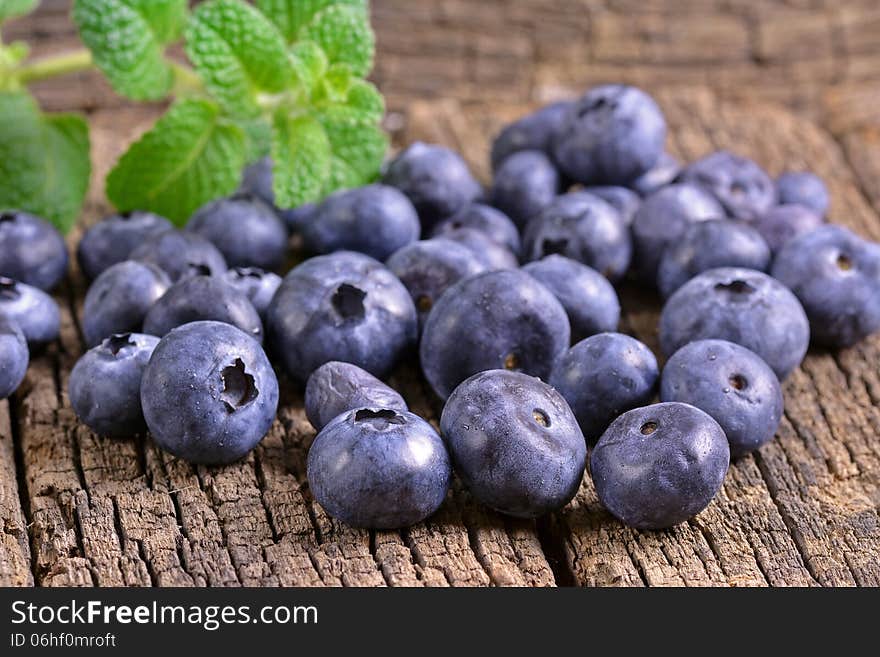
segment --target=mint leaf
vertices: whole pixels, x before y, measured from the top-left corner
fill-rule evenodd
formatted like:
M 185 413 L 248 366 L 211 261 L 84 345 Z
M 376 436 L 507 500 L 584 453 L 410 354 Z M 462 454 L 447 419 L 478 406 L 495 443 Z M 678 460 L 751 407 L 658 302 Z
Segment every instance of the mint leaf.
M 273 135 L 271 153 L 273 164 L 273 187 L 278 207 L 291 208 L 318 199 L 327 182 L 331 168 L 331 146 L 327 134 L 317 120 L 307 115 L 290 116 L 279 111 L 273 123 Z
M 296 42 L 300 30 L 310 22 L 317 12 L 331 5 L 345 5 L 354 7 L 366 12 L 367 8 L 367 0 L 256 0 L 256 5 L 280 30 L 288 43 Z
M 329 62 L 347 64 L 357 76 L 363 77 L 372 69 L 375 47 L 375 38 L 370 25 L 367 13 L 358 7 L 342 5 L 331 5 L 317 13 L 309 24 L 302 29 L 299 36 L 317 43 L 325 52 Z
M 246 157 L 246 137 L 241 128 L 224 120 L 215 104 L 205 100 L 190 99 L 179 101 L 121 157 L 107 178 L 107 197 L 121 211 L 138 209 L 149 210 L 170 218 L 178 225 L 182 225 L 197 208 L 215 198 L 233 192 L 237 186 Z
M 324 88 L 321 98 L 316 99 L 314 103 L 320 115 L 324 120 L 336 123 L 345 122 L 363 124 L 375 124 L 379 122 L 384 114 L 384 100 L 381 94 L 372 83 L 358 79 L 350 80 L 344 94 L 340 93 L 340 87 L 335 87 L 331 90 Z
M 328 67 L 327 58 L 320 46 L 310 41 L 303 41 L 294 45 L 291 49 L 289 55 L 296 83 L 309 97 L 325 75 Z
M 259 112 L 256 97 L 258 92 L 281 92 L 289 86 L 293 73 L 283 37 L 276 27 L 255 8 L 239 0 L 210 0 L 197 8 L 187 29 L 186 40 L 186 52 L 208 89 L 227 111 L 240 116 L 253 116 Z
M 0 207 L 8 209 L 22 209 L 47 218 L 61 230 L 66 233 L 73 224 L 79 212 L 88 187 L 90 170 L 88 126 L 83 118 L 70 114 L 41 114 L 37 105 L 31 96 L 25 93 L 1 93 L 0 98 Z
M 0 21 L 4 21 L 10 18 L 26 14 L 33 10 L 38 0 L 0 0 Z
M 324 118 L 322 123 L 331 146 L 332 152 L 330 175 L 323 191 L 328 193 L 337 189 L 356 187 L 373 182 L 376 178 L 388 147 L 388 139 L 379 127 L 346 121 L 340 121 Z
M 246 162 L 251 163 L 269 154 L 272 136 L 272 127 L 270 122 L 261 117 L 256 119 L 239 121 L 238 124 L 243 130 L 246 136 L 247 145 L 246 150 Z
M 179 36 L 186 17 L 187 7 L 186 0 L 76 0 L 73 10 L 73 17 L 83 41 L 92 52 L 95 62 L 117 92 L 134 100 L 156 100 L 166 97 L 173 82 L 173 72 L 164 57 L 164 46 Z

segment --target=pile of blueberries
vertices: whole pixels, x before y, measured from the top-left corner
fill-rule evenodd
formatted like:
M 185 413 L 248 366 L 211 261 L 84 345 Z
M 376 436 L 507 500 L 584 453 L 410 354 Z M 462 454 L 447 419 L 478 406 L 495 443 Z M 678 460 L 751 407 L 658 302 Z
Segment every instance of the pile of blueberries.
M 666 122 L 654 99 L 634 87 L 604 84 L 573 101 L 550 105 L 509 125 L 495 138 L 490 156 L 495 178 L 488 190 L 479 185 L 460 156 L 444 147 L 414 142 L 386 165 L 381 183 L 336 193 L 319 203 L 284 211 L 273 206 L 271 163 L 264 159 L 246 170 L 240 192 L 199 209 L 183 231 L 147 212 L 113 215 L 88 229 L 78 247 L 79 265 L 91 282 L 80 323 L 89 350 L 70 373 L 69 398 L 80 419 L 101 435 L 126 436 L 148 430 L 160 448 L 194 463 L 225 464 L 245 456 L 267 433 L 276 415 L 280 391 L 273 363 L 305 391 L 305 413 L 318 432 L 307 458 L 311 493 L 329 514 L 357 527 L 398 528 L 426 519 L 443 503 L 453 470 L 474 497 L 495 510 L 518 517 L 536 517 L 566 505 L 577 492 L 587 464 L 601 503 L 626 525 L 665 529 L 703 510 L 721 487 L 731 459 L 754 451 L 773 437 L 784 409 L 780 382 L 800 364 L 811 342 L 833 348 L 849 346 L 880 329 L 880 246 L 824 220 L 829 201 L 824 183 L 811 173 L 789 172 L 774 180 L 754 161 L 722 150 L 683 166 L 665 152 Z M 30 347 L 58 337 L 59 311 L 47 293 L 68 269 L 64 242 L 45 221 L 19 211 L 0 215 L 0 396 L 9 396 L 23 379 Z M 657 289 L 666 300 L 659 324 L 660 347 L 668 359 L 662 372 L 650 349 L 617 331 L 621 309 L 614 285 L 626 279 Z M 402 396 L 380 380 L 417 349 L 423 377 L 445 403 L 438 430 L 409 410 Z M 308 258 L 280 278 L 292 235 Z

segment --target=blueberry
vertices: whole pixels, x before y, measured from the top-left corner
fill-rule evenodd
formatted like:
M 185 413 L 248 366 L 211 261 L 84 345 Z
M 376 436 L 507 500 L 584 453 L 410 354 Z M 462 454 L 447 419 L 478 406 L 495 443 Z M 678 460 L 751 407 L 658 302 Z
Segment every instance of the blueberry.
M 631 225 L 633 218 L 641 203 L 641 198 L 633 191 L 625 187 L 609 185 L 610 186 L 596 186 L 588 187 L 584 190 L 600 198 L 616 209 L 627 226 Z
M 261 344 L 263 337 L 263 326 L 259 315 L 245 293 L 226 282 L 223 278 L 204 275 L 198 275 L 176 282 L 151 307 L 143 320 L 143 332 L 162 337 L 174 328 L 191 322 L 204 321 L 222 322 L 234 326 Z
M 864 240 L 844 227 L 828 224 L 794 239 L 787 243 L 775 258 L 772 275 L 793 291 L 802 304 L 810 321 L 812 336 L 816 342 L 833 347 L 850 346 L 880 329 L 880 244 Z
M 774 254 L 779 252 L 787 242 L 798 236 L 816 229 L 824 223 L 822 217 L 806 206 L 795 204 L 787 204 L 775 206 L 755 220 L 754 225 L 764 238 Z
M 560 189 L 560 181 L 558 172 L 549 157 L 540 151 L 524 150 L 515 153 L 506 158 L 496 171 L 491 189 L 489 193 L 492 204 L 506 214 L 521 228 L 533 217 L 553 202 Z
M 100 435 L 122 437 L 143 433 L 146 429 L 141 403 L 140 390 L 143 373 L 160 338 L 149 335 L 129 333 L 113 334 L 83 355 L 77 362 L 70 374 L 68 388 L 71 405 L 79 418 L 94 431 Z
M 60 330 L 60 311 L 55 301 L 47 294 L 38 288 L 0 276 L 0 316 L 16 324 L 20 329 L 29 345 L 34 346 L 53 341 L 58 338 Z
M 267 312 L 267 329 L 273 349 L 280 357 L 288 373 L 300 384 L 304 384 L 312 372 L 324 363 L 335 360 L 350 362 L 379 377 L 387 374 L 403 353 L 416 342 L 418 331 L 416 309 L 406 288 L 382 263 L 362 254 L 344 251 L 308 259 L 286 275 Z
M 727 219 L 717 219 L 692 224 L 687 227 L 678 240 L 668 245 L 664 252 L 658 269 L 657 284 L 664 297 L 668 297 L 682 285 L 699 273 L 719 267 L 739 267 L 767 272 L 771 261 L 771 253 L 768 245 L 757 230 L 744 222 Z
M 727 437 L 732 457 L 737 457 L 755 450 L 773 438 L 783 413 L 783 397 L 779 382 L 770 367 L 757 355 L 744 347 L 722 340 L 701 340 L 686 345 L 677 351 L 667 362 L 662 373 L 660 397 L 663 402 L 682 402 L 699 408 L 718 422 Z
M 273 164 L 270 157 L 264 156 L 257 160 L 246 166 L 242 173 L 242 178 L 238 192 L 255 196 L 265 203 L 274 207 L 275 201 L 275 197 L 273 187 Z
M 674 182 L 681 170 L 681 166 L 678 160 L 668 153 L 664 152 L 653 166 L 647 171 L 635 179 L 629 182 L 628 185 L 639 194 L 644 197 L 649 195 L 657 191 L 661 188 Z
M 555 159 L 561 170 L 569 179 L 586 184 L 625 184 L 643 174 L 654 166 L 662 154 L 666 135 L 666 124 L 661 110 L 650 96 L 635 87 L 623 85 L 603 85 L 591 89 L 570 108 L 567 116 L 555 137 L 554 150 Z
M 236 267 L 229 269 L 223 276 L 223 280 L 246 296 L 262 319 L 263 318 L 274 295 L 281 283 L 281 277 L 274 273 L 265 271 L 261 269 L 252 267 Z
M 388 166 L 383 182 L 397 188 L 405 194 L 415 206 L 424 228 L 428 229 L 439 221 L 453 215 L 466 205 L 480 198 L 483 192 L 462 158 L 452 150 L 441 146 L 415 142 L 399 154 Z
M 411 412 L 375 407 L 370 407 L 350 411 L 338 416 L 323 428 L 312 444 L 308 454 L 307 473 L 310 489 L 315 499 L 331 516 L 339 519 L 351 526 L 375 529 L 393 529 L 406 527 L 420 522 L 433 514 L 445 500 L 451 475 L 450 459 L 443 442 L 431 425 Z
M 68 263 L 68 254 L 63 238 L 56 228 L 43 219 L 28 213 L 15 211 L 0 212 L 0 275 L 45 290 L 52 290 L 66 274 Z
M 582 479 L 586 461 L 586 444 L 573 413 L 559 393 L 538 379 L 522 373 L 491 369 L 470 377 L 455 389 L 444 406 L 440 422 L 441 432 L 449 448 L 458 475 L 477 500 L 500 512 L 518 517 L 535 518 L 562 507 L 574 497 Z
M 755 219 L 768 211 L 777 201 L 775 185 L 766 172 L 752 160 L 726 151 L 716 151 L 688 165 L 681 173 L 680 180 L 701 185 L 712 192 L 725 209 L 728 215 L 734 218 L 750 221 Z
M 336 192 L 319 204 L 300 228 L 306 248 L 314 253 L 325 254 L 340 250 L 358 251 L 382 261 L 397 250 L 419 238 L 420 226 L 417 213 L 409 199 L 397 189 L 386 185 L 375 184 L 364 187 Z
M 218 249 L 209 241 L 196 233 L 188 231 L 169 230 L 146 239 L 142 244 L 131 252 L 130 259 L 152 264 L 164 270 L 173 283 L 188 276 L 203 274 L 207 272 L 214 276 L 220 276 L 228 269 L 225 259 Z
M 487 270 L 486 266 L 474 252 L 461 244 L 444 238 L 437 238 L 409 244 L 393 254 L 386 262 L 387 267 L 398 277 L 408 290 L 417 309 L 420 326 L 423 326 L 429 312 L 436 301 L 445 290 L 459 281 Z
M 444 241 L 453 241 L 467 248 L 476 258 L 483 268 L 490 270 L 514 269 L 520 265 L 517 256 L 505 246 L 497 242 L 493 238 L 483 231 L 466 227 L 447 230 L 444 235 Z
M 720 489 L 729 465 L 730 453 L 724 432 L 715 420 L 701 410 L 687 404 L 671 402 L 652 405 L 632 410 L 616 419 L 599 440 L 591 455 L 591 474 L 600 502 L 625 525 L 642 529 L 663 529 L 682 523 L 706 508 Z
M 319 367 L 309 376 L 305 391 L 304 403 L 306 414 L 313 427 L 319 432 L 333 419 L 344 412 L 365 408 L 376 408 L 397 411 L 408 411 L 407 404 L 399 393 L 368 372 L 353 364 L 336 361 L 331 361 Z
M 666 303 L 660 316 L 659 335 L 662 351 L 669 357 L 687 343 L 705 339 L 723 339 L 746 347 L 762 358 L 782 380 L 801 363 L 808 347 L 810 331 L 806 315 L 796 297 L 780 282 L 761 272 L 739 268 L 718 268 L 699 274 L 676 291 Z
M 523 238 L 524 258 L 528 261 L 538 260 L 547 255 L 560 254 L 581 262 L 595 269 L 613 281 L 617 280 L 627 271 L 632 253 L 630 231 L 618 212 L 610 204 L 587 192 L 573 192 L 558 197 L 556 201 L 528 223 Z
M 431 232 L 431 237 L 446 237 L 450 232 L 463 228 L 474 229 L 484 233 L 496 242 L 504 246 L 518 257 L 521 251 L 521 241 L 519 232 L 517 227 L 509 217 L 499 210 L 490 206 L 473 202 L 449 218 L 438 223 Z
M 287 228 L 271 206 L 254 196 L 240 193 L 230 197 L 218 199 L 200 208 L 188 221 L 187 229 L 203 237 L 215 245 L 229 266 L 250 266 L 270 270 L 276 268 L 283 262 L 287 249 L 288 233 Z
M 141 400 L 146 423 L 156 443 L 163 449 L 192 463 L 207 464 L 230 463 L 242 457 L 255 447 L 272 425 L 277 409 L 279 393 L 276 376 L 261 346 L 247 334 L 228 324 L 211 321 L 198 321 L 176 328 L 160 340 L 144 372 L 141 387 Z
M 172 229 L 170 221 L 163 217 L 149 212 L 135 211 L 109 216 L 88 228 L 79 243 L 77 253 L 80 268 L 89 279 L 94 279 L 111 266 L 128 259 L 132 252 L 146 240 Z
M 98 345 L 106 338 L 115 333 L 128 333 L 141 331 L 147 313 L 172 284 L 163 271 L 154 265 L 136 261 L 128 260 L 113 265 L 100 274 L 91 285 L 85 297 L 82 319 L 82 325 L 85 341 L 91 348 Z
M 711 194 L 699 186 L 688 184 L 675 184 L 660 189 L 646 198 L 634 216 L 632 226 L 634 253 L 633 262 L 638 276 L 644 283 L 655 284 L 660 261 L 667 246 L 678 240 L 690 224 L 715 218 L 723 218 L 725 214 L 723 208 Z
M 16 322 L 0 313 L 0 364 L 0 399 L 6 399 L 16 391 L 23 380 L 26 373 L 29 361 L 29 353 L 25 336 Z
M 279 214 L 286 225 L 290 233 L 299 233 L 307 223 L 312 214 L 317 207 L 318 203 L 306 203 L 295 208 L 279 210 Z
M 439 397 L 445 399 L 460 382 L 478 372 L 493 369 L 518 370 L 544 379 L 549 375 L 555 361 L 569 347 L 570 327 L 564 308 L 548 289 L 522 270 L 505 270 L 485 273 L 466 279 L 449 288 L 435 303 L 425 324 L 420 349 L 420 358 L 424 375 Z
M 615 289 L 606 278 L 593 269 L 569 258 L 554 254 L 525 265 L 522 269 L 550 290 L 560 302 L 568 315 L 571 328 L 571 338 L 574 343 L 593 334 L 616 330 L 620 317 L 620 305 Z
M 491 162 L 493 171 L 498 169 L 505 159 L 514 153 L 524 150 L 538 150 L 550 155 L 552 151 L 553 139 L 566 119 L 570 108 L 574 104 L 568 101 L 563 101 L 548 105 L 506 126 L 493 141 L 491 149 Z
M 778 177 L 776 181 L 776 188 L 780 204 L 798 204 L 808 207 L 821 217 L 825 216 L 830 203 L 829 193 L 822 179 L 814 174 L 807 172 L 786 172 Z
M 575 415 L 588 443 L 594 445 L 612 421 L 623 412 L 650 403 L 653 398 L 659 374 L 657 361 L 650 349 L 636 339 L 620 333 L 602 333 L 588 338 L 576 344 L 558 360 L 548 380 L 567 401 Z

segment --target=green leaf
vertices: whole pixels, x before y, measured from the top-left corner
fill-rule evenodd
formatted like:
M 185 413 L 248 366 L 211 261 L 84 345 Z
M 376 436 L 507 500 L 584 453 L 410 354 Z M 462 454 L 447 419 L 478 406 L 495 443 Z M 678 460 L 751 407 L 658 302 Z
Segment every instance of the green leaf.
M 287 88 L 294 73 L 282 35 L 274 25 L 255 8 L 239 0 L 212 0 L 199 6 L 194 13 L 186 33 L 186 52 L 208 89 L 228 112 L 242 116 L 253 116 L 259 112 L 256 96 L 260 92 L 280 92 Z
M 37 0 L 0 0 L 0 21 L 4 21 L 10 18 L 23 15 L 32 11 L 37 4 Z
M 288 43 L 296 41 L 300 30 L 312 20 L 316 13 L 331 5 L 344 5 L 353 7 L 365 12 L 369 6 L 367 0 L 256 0 L 256 4 L 263 13 L 278 26 Z
M 173 72 L 164 56 L 164 46 L 178 38 L 186 18 L 187 8 L 186 0 L 76 0 L 73 10 L 73 17 L 83 41 L 92 53 L 96 64 L 106 76 L 115 90 L 121 94 L 135 100 L 156 100 L 166 97 L 173 83 Z
M 324 77 L 328 68 L 327 58 L 320 46 L 310 41 L 303 41 L 294 45 L 291 49 L 289 55 L 294 74 L 296 85 L 306 92 L 306 96 L 310 95 Z
M 331 168 L 329 178 L 325 187 L 325 194 L 340 188 L 356 187 L 375 181 L 388 147 L 388 139 L 379 127 L 345 121 L 336 121 L 325 118 L 322 123 L 332 149 Z
M 239 125 L 243 129 L 247 139 L 247 150 L 246 159 L 247 163 L 251 163 L 270 153 L 272 134 L 271 122 L 261 117 L 256 119 L 239 121 Z
M 369 23 L 369 18 L 366 12 L 356 7 L 341 5 L 332 5 L 317 13 L 309 24 L 301 30 L 300 37 L 316 42 L 325 52 L 330 63 L 346 63 L 356 75 L 362 77 L 369 73 L 372 68 L 375 49 L 375 38 Z
M 331 147 L 327 134 L 317 120 L 307 115 L 291 116 L 279 111 L 273 123 L 273 135 L 271 153 L 273 164 L 273 187 L 278 207 L 286 208 L 295 207 L 319 198 L 327 182 L 331 169 Z
M 61 230 L 66 233 L 73 224 L 81 208 L 88 186 L 90 170 L 88 125 L 82 117 L 71 114 L 41 114 L 33 98 L 25 93 L 2 93 L 0 97 L 0 207 L 8 209 L 22 209 L 47 218 Z
M 165 216 L 182 225 L 197 208 L 215 198 L 232 192 L 237 187 L 246 158 L 246 136 L 241 128 L 224 120 L 215 104 L 205 100 L 189 99 L 179 101 L 121 157 L 107 179 L 107 196 L 120 211 L 139 209 L 152 211 Z
M 332 98 L 330 93 L 325 91 L 323 99 L 315 102 L 319 115 L 326 121 L 337 123 L 377 124 L 384 114 L 384 100 L 381 94 L 372 83 L 358 79 L 350 81 L 347 91 L 343 97 L 336 96 Z

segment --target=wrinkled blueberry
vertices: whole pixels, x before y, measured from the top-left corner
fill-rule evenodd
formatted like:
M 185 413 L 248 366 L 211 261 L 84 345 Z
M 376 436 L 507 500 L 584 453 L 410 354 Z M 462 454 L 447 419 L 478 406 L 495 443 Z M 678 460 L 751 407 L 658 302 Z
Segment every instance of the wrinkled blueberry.
M 491 370 L 470 377 L 455 389 L 444 406 L 440 422 L 441 432 L 451 453 L 456 472 L 477 500 L 500 512 L 519 517 L 535 518 L 562 507 L 577 494 L 586 463 L 586 444 L 573 413 L 559 393 L 537 378 L 518 372 Z
M 55 301 L 47 294 L 38 288 L 0 276 L 0 317 L 4 317 L 18 326 L 30 347 L 57 340 L 60 330 L 60 311 Z
M 257 160 L 246 166 L 242 173 L 242 178 L 238 192 L 255 196 L 270 206 L 274 206 L 275 202 L 275 197 L 273 187 L 273 164 L 270 156 L 264 156 Z
M 732 457 L 737 457 L 755 450 L 773 438 L 783 413 L 783 397 L 779 382 L 770 367 L 758 356 L 742 346 L 722 340 L 702 340 L 685 345 L 666 362 L 661 379 L 660 399 L 664 402 L 682 402 L 696 407 L 712 416 L 719 424 L 727 437 Z
M 132 333 L 123 333 L 110 336 L 84 354 L 76 363 L 70 375 L 68 388 L 71 405 L 81 421 L 100 435 L 120 437 L 143 433 L 146 429 L 141 403 L 140 390 L 143 373 L 159 339 L 155 336 Z
M 497 242 L 485 232 L 472 228 L 463 227 L 447 230 L 444 235 L 444 240 L 456 242 L 469 250 L 486 270 L 493 270 L 513 269 L 518 267 L 519 263 L 517 256 L 504 245 Z
M 663 187 L 674 182 L 681 170 L 681 166 L 678 160 L 668 153 L 664 152 L 653 166 L 647 171 L 627 184 L 643 197 L 651 194 Z
M 492 186 L 489 193 L 492 204 L 503 212 L 515 222 L 518 227 L 523 228 L 529 220 L 553 202 L 560 189 L 559 175 L 554 165 L 547 155 L 540 151 L 527 150 L 517 152 L 506 158 L 495 173 Z
M 776 188 L 780 204 L 798 204 L 808 207 L 821 217 L 825 216 L 830 203 L 829 193 L 822 179 L 814 174 L 807 172 L 785 172 L 776 179 Z
M 490 206 L 478 203 L 471 203 L 451 217 L 438 223 L 431 232 L 431 237 L 445 237 L 448 233 L 461 228 L 474 229 L 484 233 L 498 243 L 504 246 L 518 257 L 521 251 L 521 242 L 518 228 L 509 217 L 499 210 Z
M 588 443 L 594 445 L 612 421 L 623 412 L 649 403 L 653 398 L 659 374 L 657 361 L 650 349 L 636 339 L 620 333 L 602 333 L 578 342 L 558 360 L 548 380 L 568 402 Z
M 15 392 L 23 380 L 26 373 L 29 361 L 29 353 L 25 336 L 16 322 L 0 313 L 0 365 L 0 399 L 5 399 Z
M 687 404 L 671 402 L 652 405 L 632 410 L 616 419 L 599 440 L 591 455 L 591 474 L 600 502 L 625 525 L 642 529 L 663 529 L 682 523 L 706 508 L 720 489 L 729 465 L 730 452 L 724 432 L 715 420 L 701 410 Z
M 0 276 L 7 277 L 43 290 L 51 290 L 57 285 L 67 272 L 68 254 L 63 238 L 56 228 L 44 219 L 25 212 L 8 211 L 0 213 Z
M 378 407 L 364 407 L 338 416 L 323 428 L 312 444 L 308 454 L 307 473 L 310 489 L 315 499 L 330 515 L 354 527 L 381 529 L 403 528 L 422 521 L 434 513 L 445 500 L 451 475 L 450 459 L 443 442 L 431 425 L 412 413 Z
M 111 266 L 97 277 L 86 294 L 82 319 L 82 327 L 86 343 L 92 348 L 114 333 L 129 333 L 141 331 L 147 313 L 172 284 L 163 271 L 154 265 L 137 261 L 127 260 Z
M 754 225 L 764 238 L 774 254 L 779 252 L 786 243 L 798 236 L 816 229 L 824 223 L 822 217 L 806 206 L 795 204 L 788 204 L 775 206 L 755 220 Z
M 379 377 L 386 375 L 400 357 L 417 340 L 418 328 L 416 310 L 406 287 L 381 263 L 363 254 L 342 251 L 309 259 L 295 268 L 285 276 L 267 312 L 267 329 L 274 352 L 278 354 L 288 373 L 301 384 L 305 383 L 311 373 L 324 363 L 335 360 L 351 362 Z
M 425 324 L 420 349 L 420 358 L 424 375 L 439 397 L 446 399 L 457 385 L 477 372 L 493 369 L 517 370 L 546 379 L 557 358 L 569 347 L 570 327 L 564 308 L 548 289 L 520 269 L 484 273 L 464 280 L 449 288 L 435 303 Z
M 777 202 L 776 187 L 766 172 L 752 160 L 726 151 L 716 151 L 688 165 L 681 173 L 680 180 L 701 185 L 712 193 L 722 205 L 729 216 L 748 221 L 753 220 L 765 213 Z
M 522 269 L 549 289 L 560 302 L 568 315 L 571 328 L 571 339 L 574 343 L 593 334 L 616 330 L 620 317 L 620 305 L 615 289 L 605 277 L 593 269 L 569 258 L 555 254 L 527 264 Z
M 650 96 L 635 87 L 623 85 L 603 85 L 595 87 L 574 103 L 555 138 L 554 151 L 555 160 L 564 174 L 572 180 L 586 184 L 626 184 L 652 168 L 663 153 L 666 134 L 666 124 L 661 110 Z
M 802 307 L 795 296 L 780 282 L 761 272 L 739 268 L 718 268 L 699 274 L 676 291 L 666 303 L 660 316 L 659 335 L 662 351 L 669 357 L 687 343 L 705 339 L 723 339 L 746 347 L 762 358 L 782 380 L 800 364 L 807 350 L 810 334 L 809 323 Z
M 169 230 L 149 238 L 131 252 L 130 259 L 150 263 L 165 271 L 171 281 L 175 282 L 185 277 L 207 273 L 213 276 L 219 276 L 227 270 L 227 264 L 222 254 L 210 241 L 192 231 Z
M 172 229 L 170 221 L 163 217 L 149 212 L 135 211 L 112 215 L 98 222 L 87 229 L 79 243 L 77 250 L 78 261 L 81 269 L 89 279 L 94 279 L 111 266 L 128 259 L 134 249 L 150 238 Z
M 277 274 L 252 267 L 235 267 L 230 269 L 223 275 L 223 279 L 230 285 L 245 295 L 259 315 L 263 318 L 270 303 L 282 280 Z
M 562 126 L 573 103 L 569 101 L 563 101 L 548 105 L 506 126 L 493 141 L 491 149 L 491 162 L 493 170 L 497 170 L 506 158 L 512 154 L 524 150 L 538 150 L 551 155 L 554 135 Z
M 641 203 L 641 198 L 633 191 L 625 187 L 609 185 L 610 186 L 594 186 L 585 188 L 585 191 L 597 196 L 609 204 L 616 209 L 627 226 L 631 225 L 633 218 Z
M 810 321 L 811 334 L 816 342 L 833 347 L 850 346 L 880 329 L 880 245 L 861 238 L 844 227 L 829 224 L 791 240 L 777 255 L 772 270 L 772 275 L 793 291 L 802 304 Z

